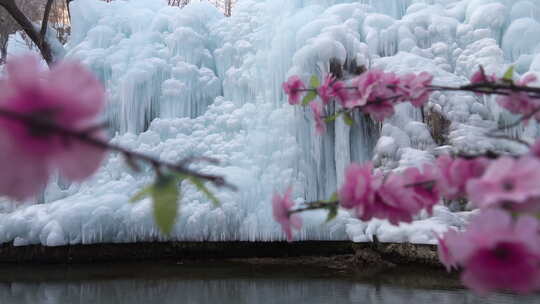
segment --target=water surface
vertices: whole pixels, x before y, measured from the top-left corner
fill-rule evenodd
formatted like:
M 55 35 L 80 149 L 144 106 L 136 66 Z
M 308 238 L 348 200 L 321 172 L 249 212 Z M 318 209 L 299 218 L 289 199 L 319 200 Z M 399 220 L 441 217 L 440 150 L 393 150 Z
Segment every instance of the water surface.
M 388 271 L 366 269 L 354 274 L 322 268 L 234 262 L 191 262 L 187 263 L 161 262 L 157 263 L 141 263 L 53 266 L 18 266 L 0 265 L 0 303 L 13 304 L 119 304 L 177 303 L 198 304 L 241 304 L 245 303 L 258 304 L 308 303 L 313 304 L 339 303 L 420 304 L 463 304 L 467 303 L 490 304 L 540 304 L 540 296 L 521 296 L 500 293 L 483 298 L 461 288 L 457 277 L 448 275 L 438 270 L 411 268 L 398 268 Z

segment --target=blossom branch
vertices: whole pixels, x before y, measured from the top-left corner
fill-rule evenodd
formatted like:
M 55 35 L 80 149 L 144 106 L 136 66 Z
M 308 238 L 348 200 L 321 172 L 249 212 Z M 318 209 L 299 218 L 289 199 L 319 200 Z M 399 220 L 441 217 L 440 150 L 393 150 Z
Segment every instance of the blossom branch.
M 465 91 L 484 94 L 491 95 L 508 95 L 508 92 L 524 92 L 529 94 L 533 98 L 540 98 L 540 88 L 521 85 L 517 85 L 510 82 L 506 83 L 502 82 L 483 82 L 479 83 L 475 83 L 457 87 L 441 86 L 437 85 L 433 85 L 429 86 L 430 89 L 436 91 Z
M 521 115 L 517 121 L 486 132 L 486 136 L 497 139 L 510 140 L 528 147 L 529 151 L 521 155 L 511 155 L 488 151 L 482 154 L 469 154 L 440 155 L 434 162 L 398 171 L 383 172 L 375 170 L 371 162 L 363 164 L 352 163 L 346 168 L 343 185 L 329 200 L 307 203 L 297 209 L 292 209 L 291 189 L 282 197 L 276 193 L 273 202 L 274 219 L 280 223 L 289 241 L 292 241 L 292 229 L 301 230 L 300 212 L 322 209 L 328 210 L 328 220 L 333 219 L 340 208 L 350 211 L 353 217 L 363 221 L 378 219 L 387 220 L 393 225 L 412 222 L 422 210 L 433 216 L 434 207 L 443 200 L 466 200 L 474 207 L 480 209 L 464 232 L 451 229 L 442 236 L 437 236 L 439 244 L 438 253 L 440 260 L 448 269 L 464 268 L 463 281 L 466 286 L 481 292 L 503 289 L 521 293 L 533 292 L 539 289 L 540 275 L 540 214 L 540 139 L 532 145 L 526 141 L 506 135 L 499 132 L 527 123 L 532 118 L 540 123 L 540 88 L 528 87 L 538 79 L 532 73 L 514 81 L 514 68 L 509 68 L 503 76 L 489 75 L 481 68 L 471 77 L 470 84 L 458 87 L 431 85 L 433 77 L 427 73 L 399 75 L 378 70 L 368 71 L 350 81 L 353 86 L 348 86 L 342 81 L 336 81 L 332 75 L 327 75 L 322 83 L 313 75 L 308 89 L 298 76 L 293 76 L 282 85 L 291 105 L 299 104 L 303 92 L 307 92 L 300 104 L 310 106 L 313 112 L 318 133 L 324 132 L 324 122 L 330 122 L 342 115 L 347 124 L 353 123 L 352 111 L 359 110 L 377 120 L 382 121 L 396 113 L 394 108 L 398 103 L 409 102 L 412 106 L 423 109 L 433 91 L 462 91 L 490 95 L 499 95 L 494 101 L 512 114 Z M 338 103 L 342 106 L 330 116 L 323 116 L 324 106 Z
M 339 206 L 339 201 L 335 200 L 336 201 L 319 201 L 308 203 L 306 203 L 304 207 L 296 208 L 298 209 L 293 209 L 289 211 L 289 215 L 306 212 L 307 211 L 322 210 L 327 209 L 338 208 Z
M 488 133 L 487 136 L 491 138 L 498 139 L 506 140 L 508 141 L 512 141 L 516 143 L 520 144 L 526 147 L 530 147 L 530 143 L 522 139 L 518 138 L 511 137 L 507 135 L 502 134 L 498 134 Z
M 499 127 L 496 131 L 500 131 L 510 129 L 514 127 L 516 127 L 520 125 L 524 122 L 527 121 L 532 118 L 537 114 L 540 113 L 540 107 L 537 108 L 528 114 L 524 115 L 513 123 Z
M 27 126 L 31 129 L 39 130 L 40 134 L 55 134 L 62 137 L 76 140 L 101 149 L 121 153 L 132 165 L 134 160 L 145 162 L 149 164 L 155 169 L 158 176 L 163 168 L 171 171 L 177 173 L 207 181 L 218 187 L 225 187 L 232 190 L 236 190 L 235 186 L 229 183 L 221 176 L 200 173 L 190 169 L 186 165 L 194 161 L 203 160 L 215 163 L 215 160 L 209 158 L 199 159 L 189 158 L 178 163 L 166 162 L 138 152 L 132 151 L 122 147 L 97 138 L 93 136 L 95 132 L 102 129 L 101 126 L 95 127 L 81 131 L 76 131 L 62 127 L 45 119 L 32 115 L 23 114 L 3 109 L 0 108 L 0 116 L 17 121 Z

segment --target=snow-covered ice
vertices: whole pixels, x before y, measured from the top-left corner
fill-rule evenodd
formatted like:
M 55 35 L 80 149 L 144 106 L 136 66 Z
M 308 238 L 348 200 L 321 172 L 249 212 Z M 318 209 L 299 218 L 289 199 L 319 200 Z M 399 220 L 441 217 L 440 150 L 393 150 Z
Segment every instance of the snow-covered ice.
M 540 72 L 540 1 L 534 0 L 239 0 L 232 17 L 226 18 L 207 2 L 196 2 L 183 9 L 167 7 L 162 1 L 142 0 L 103 2 L 95 0 L 77 0 L 72 3 L 73 31 L 67 47 L 67 57 L 80 59 L 94 71 L 107 87 L 110 102 L 106 113 L 115 135 L 113 141 L 133 149 L 172 161 L 191 156 L 206 156 L 222 159 L 222 166 L 198 165 L 198 169 L 224 175 L 241 189 L 235 193 L 220 189 L 218 196 L 224 204 L 217 209 L 193 188 L 185 186 L 179 218 L 171 238 L 177 240 L 281 240 L 285 238 L 272 218 L 270 199 L 275 190 L 283 191 L 289 184 L 293 185 L 298 202 L 328 197 L 342 181 L 344 167 L 351 162 L 372 160 L 385 170 L 416 166 L 433 159 L 439 150 L 419 110 L 402 104 L 395 115 L 379 126 L 359 116 L 357 125 L 349 127 L 340 120 L 329 126 L 329 135 L 315 136 L 311 114 L 302 109 L 288 106 L 280 85 L 289 75 L 298 74 L 306 80 L 313 74 L 321 75 L 329 71 L 331 59 L 347 65 L 355 63 L 401 73 L 428 71 L 434 75 L 437 84 L 455 85 L 464 84 L 480 63 L 489 72 L 501 73 L 513 64 L 520 74 Z M 0 216 L 0 242 L 55 245 L 103 242 L 122 242 L 162 240 L 152 220 L 151 203 L 148 199 L 133 206 L 128 199 L 152 178 L 150 170 L 142 174 L 132 173 L 120 157 L 112 155 L 93 179 L 82 184 L 66 185 L 54 182 L 45 191 L 44 204 L 16 206 L 5 201 Z M 295 237 L 300 240 L 338 240 L 369 241 L 375 235 L 382 241 L 435 243 L 435 235 L 451 227 L 461 229 L 470 213 L 453 213 L 440 205 L 432 218 L 421 216 L 412 224 L 393 227 L 384 221 L 361 222 L 342 212 L 334 222 L 324 224 L 325 213 L 304 213 L 304 229 Z M 523 148 L 512 143 L 485 137 L 486 131 L 516 118 L 501 110 L 492 99 L 464 93 L 434 93 L 426 112 L 442 113 L 450 122 L 444 148 L 471 151 L 493 150 L 519 153 Z M 529 139 L 539 136 L 538 124 L 510 129 L 510 134 Z

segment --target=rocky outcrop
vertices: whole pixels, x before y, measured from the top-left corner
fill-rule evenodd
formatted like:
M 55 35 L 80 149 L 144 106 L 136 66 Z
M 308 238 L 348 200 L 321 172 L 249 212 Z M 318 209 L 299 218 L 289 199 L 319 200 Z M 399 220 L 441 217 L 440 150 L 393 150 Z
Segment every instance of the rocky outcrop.
M 440 266 L 437 257 L 436 247 L 431 245 L 383 243 L 355 243 L 343 241 L 314 241 L 293 243 L 279 242 L 178 242 L 76 245 L 68 246 L 49 247 L 37 245 L 29 246 L 14 246 L 10 244 L 0 245 L 0 263 L 85 263 L 119 261 L 159 260 L 170 259 L 182 260 L 195 259 L 237 259 L 248 260 L 257 263 L 287 263 L 299 265 L 306 264 L 314 265 L 318 264 L 333 268 L 353 268 L 367 266 L 392 267 L 396 265 L 417 264 L 433 266 Z

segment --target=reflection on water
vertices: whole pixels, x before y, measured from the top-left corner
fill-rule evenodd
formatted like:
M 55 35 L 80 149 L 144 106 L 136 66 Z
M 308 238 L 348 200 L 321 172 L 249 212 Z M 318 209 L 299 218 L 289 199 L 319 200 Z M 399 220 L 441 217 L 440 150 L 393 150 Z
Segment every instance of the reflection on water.
M 125 266 L 89 266 L 61 267 L 43 266 L 7 268 L 1 265 L 0 278 L 0 303 L 13 304 L 36 304 L 40 303 L 55 304 L 105 304 L 120 303 L 141 304 L 156 303 L 163 304 L 182 303 L 259 304 L 308 303 L 312 304 L 347 303 L 446 304 L 476 303 L 503 304 L 517 303 L 521 304 L 540 303 L 540 296 L 519 296 L 508 294 L 496 294 L 484 299 L 454 286 L 443 287 L 436 282 L 432 282 L 437 288 L 429 287 L 424 283 L 414 287 L 415 283 L 420 281 L 429 282 L 431 274 L 419 280 L 418 275 L 409 277 L 406 273 L 395 282 L 407 282 L 407 286 L 400 283 L 391 283 L 388 278 L 378 274 L 369 279 L 370 275 L 361 278 L 337 275 L 320 270 L 307 271 L 303 268 L 266 266 L 258 267 L 234 264 L 230 265 L 193 265 L 187 266 L 171 264 L 147 265 L 132 264 Z M 439 280 L 433 275 L 432 280 Z

